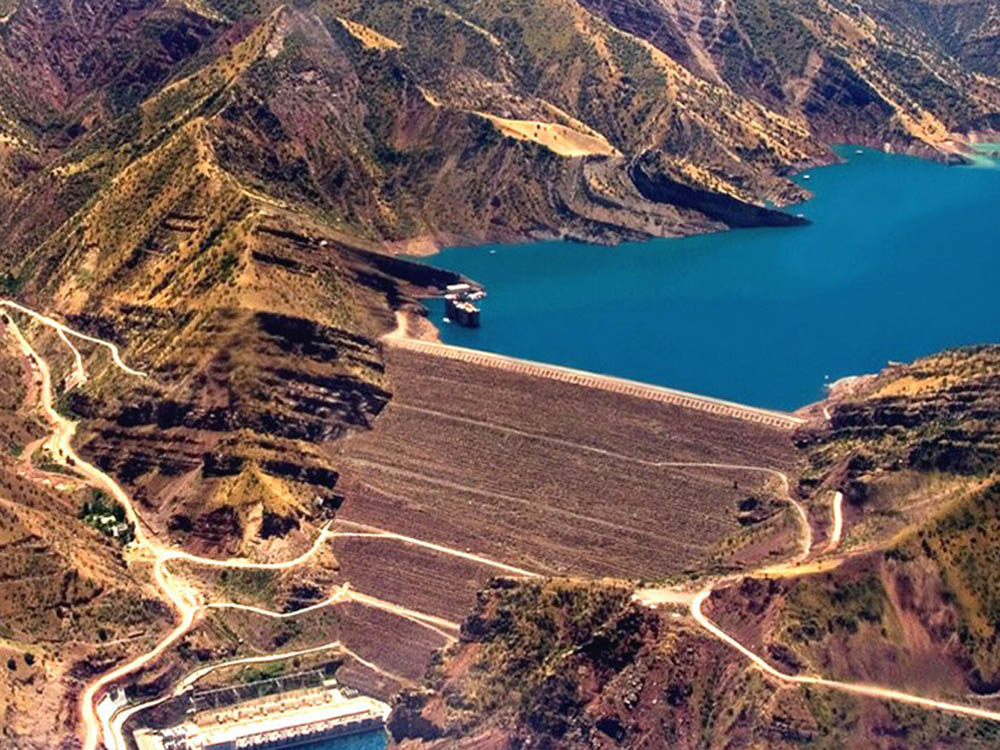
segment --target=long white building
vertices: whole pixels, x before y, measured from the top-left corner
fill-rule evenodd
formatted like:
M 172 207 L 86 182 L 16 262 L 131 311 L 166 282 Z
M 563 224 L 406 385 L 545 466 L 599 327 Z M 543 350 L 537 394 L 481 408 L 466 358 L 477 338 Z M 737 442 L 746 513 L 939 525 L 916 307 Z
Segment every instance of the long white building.
M 387 704 L 367 696 L 347 695 L 338 688 L 326 687 L 320 690 L 309 690 L 242 703 L 220 710 L 198 714 L 185 723 L 163 730 L 139 729 L 134 736 L 139 750 L 274 750 L 294 747 L 323 739 L 383 729 L 390 710 Z

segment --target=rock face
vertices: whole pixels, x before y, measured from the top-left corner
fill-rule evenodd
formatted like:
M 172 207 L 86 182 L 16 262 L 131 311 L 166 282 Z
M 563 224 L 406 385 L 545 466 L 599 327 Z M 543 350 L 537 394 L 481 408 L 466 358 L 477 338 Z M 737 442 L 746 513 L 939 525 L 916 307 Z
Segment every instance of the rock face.
M 125 358 L 150 377 L 127 378 L 96 347 L 80 346 L 90 378 L 58 404 L 80 417 L 80 450 L 121 480 L 158 536 L 195 551 L 290 558 L 345 501 L 333 441 L 367 428 L 391 398 L 379 336 L 395 325 L 394 313 L 459 277 L 385 254 L 385 250 L 493 240 L 564 237 L 605 242 L 798 221 L 763 204 L 787 205 L 806 196 L 788 177 L 794 170 L 833 159 L 826 142 L 852 139 L 941 157 L 953 135 L 998 127 L 995 3 L 642 0 L 495 2 L 477 0 L 125 1 L 0 0 L 0 283 L 3 291 L 121 345 Z M 402 737 L 483 747 L 607 747 L 636 745 L 688 747 L 842 747 L 865 736 L 878 748 L 926 728 L 868 707 L 857 723 L 816 720 L 857 709 L 807 696 L 779 697 L 728 650 L 631 603 L 629 585 L 588 581 L 493 585 L 464 627 L 462 645 L 434 674 L 433 694 L 405 700 L 393 725 Z M 814 467 L 804 489 L 842 486 L 854 501 L 849 512 L 896 519 L 894 476 L 947 474 L 949 492 L 969 491 L 995 464 L 994 351 L 983 349 L 964 361 L 880 381 L 833 405 L 833 424 L 798 436 Z M 169 625 L 106 539 L 94 537 L 62 494 L 26 491 L 7 455 L 0 476 L 15 507 L 0 530 L 4 569 L 0 636 L 9 640 L 110 640 L 107 648 L 80 645 L 79 678 L 133 656 L 132 625 L 146 624 L 148 641 Z M 894 569 L 858 571 L 856 612 L 803 645 L 774 632 L 766 651 L 783 665 L 813 668 L 846 643 L 856 655 L 884 611 L 928 620 L 935 604 L 948 603 L 926 640 L 957 683 L 984 691 L 997 682 L 995 612 L 994 559 L 960 555 L 996 532 L 995 493 L 980 490 L 922 540 L 892 548 Z M 46 737 L 65 736 L 76 710 L 75 675 L 46 684 Z M 20 708 L 2 723 L 21 747 L 37 712 Z M 60 382 L 75 364 L 65 349 L 38 334 Z M 753 617 L 779 616 L 796 591 L 781 589 Z M 24 424 L 6 432 L 11 450 L 38 437 Z M 33 674 L 19 652 L 4 687 Z M 876 610 L 867 594 L 878 587 L 901 604 Z M 944 653 L 938 638 L 957 622 L 961 644 Z M 798 615 L 831 592 L 799 592 Z M 769 507 L 747 505 L 742 520 L 750 527 Z M 189 653 L 219 654 L 209 634 Z M 21 384 L 21 373 L 0 372 L 4 384 Z M 913 593 L 919 587 L 942 594 L 924 601 Z M 59 674 L 76 657 L 58 655 Z
M 864 479 L 882 471 L 912 470 L 977 476 L 994 470 L 1000 459 L 1000 347 L 987 346 L 945 352 L 905 365 L 891 366 L 878 375 L 866 378 L 832 395 L 828 407 L 831 417 L 828 424 L 799 432 L 798 445 L 809 453 L 816 467 L 825 471 L 839 465 L 850 480 Z
M 280 537 L 299 528 L 299 520 L 322 519 L 337 509 L 342 499 L 336 489 L 338 473 L 316 447 L 341 437 L 350 429 L 367 429 L 392 395 L 381 386 L 383 369 L 380 347 L 373 338 L 304 318 L 275 312 L 211 306 L 179 317 L 157 313 L 153 308 L 122 308 L 116 314 L 77 316 L 75 324 L 101 333 L 138 328 L 133 323 L 143 319 L 144 334 L 130 349 L 148 365 L 149 379 L 107 386 L 100 377 L 68 395 L 65 405 L 87 425 L 81 448 L 100 466 L 126 482 L 137 499 L 147 505 L 166 531 L 193 544 L 235 550 L 252 539 Z M 361 266 L 377 291 L 400 303 L 407 299 L 405 282 L 384 275 L 374 266 Z M 432 269 L 417 274 L 428 281 L 435 278 Z M 443 273 L 437 281 L 450 283 L 455 276 Z M 392 312 L 387 303 L 381 315 Z
M 732 3 L 709 3 L 693 0 L 606 2 L 602 0 L 580 0 L 580 4 L 622 29 L 645 40 L 705 79 L 717 81 L 781 114 L 806 120 L 815 134 L 824 139 L 867 143 L 879 146 L 888 142 L 898 149 L 923 152 L 950 132 L 986 128 L 997 108 L 995 80 L 985 107 L 968 101 L 966 92 L 975 86 L 975 73 L 997 76 L 995 58 L 987 62 L 985 52 L 997 46 L 996 4 L 992 2 L 935 3 L 870 0 L 860 3 L 744 0 Z
M 636 193 L 626 166 L 639 156 L 687 188 L 733 197 L 745 203 L 788 202 L 804 195 L 783 177 L 792 169 L 833 158 L 822 141 L 858 141 L 932 154 L 947 148 L 952 132 L 989 128 L 1000 109 L 1000 94 L 988 53 L 995 40 L 988 3 L 909 4 L 878 0 L 857 4 L 748 0 L 735 3 L 551 0 L 511 7 L 471 2 L 327 3 L 230 3 L 181 6 L 149 0 L 93 6 L 61 0 L 11 0 L 0 33 L 0 189 L 14 208 L 3 220 L 6 253 L 37 247 L 48 239 L 62 253 L 73 238 L 55 234 L 77 210 L 124 183 L 128 170 L 142 171 L 144 204 L 173 182 L 159 157 L 182 162 L 209 182 L 220 176 L 262 207 L 300 208 L 356 236 L 397 243 L 417 241 L 429 244 L 568 235 L 603 241 L 717 229 L 719 219 L 678 202 L 660 208 Z M 118 216 L 136 230 L 131 247 L 150 239 L 150 224 Z M 581 160 L 613 165 L 581 179 Z M 171 232 L 192 231 L 179 205 Z M 771 213 L 738 213 L 741 222 L 770 221 Z M 633 213 L 660 214 L 658 222 L 638 222 Z
M 631 167 L 630 176 L 641 194 L 651 200 L 697 211 L 729 227 L 792 226 L 809 224 L 807 219 L 747 203 L 731 196 L 691 187 L 662 173 L 651 175 L 641 163 Z

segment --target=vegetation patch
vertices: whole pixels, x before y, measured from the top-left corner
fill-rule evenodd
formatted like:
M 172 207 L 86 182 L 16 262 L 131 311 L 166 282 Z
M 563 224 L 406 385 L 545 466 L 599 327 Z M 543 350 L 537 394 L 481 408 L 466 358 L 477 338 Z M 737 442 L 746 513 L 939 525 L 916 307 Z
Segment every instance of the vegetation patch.
M 594 669 L 606 680 L 630 663 L 640 648 L 643 617 L 630 603 L 632 587 L 617 583 L 558 580 L 541 583 L 497 580 L 483 593 L 475 613 L 463 623 L 463 639 L 476 644 L 468 672 L 453 685 L 440 667 L 433 677 L 437 690 L 443 690 L 451 719 L 461 725 L 487 718 L 498 720 L 507 719 L 554 738 L 562 737 L 580 714 L 585 698 L 579 691 L 580 669 Z
M 134 523 L 128 522 L 124 507 L 104 492 L 99 490 L 93 490 L 89 499 L 84 502 L 79 512 L 78 517 L 93 528 L 125 545 L 133 541 L 135 537 Z
M 905 562 L 925 560 L 932 562 L 938 569 L 949 596 L 957 607 L 961 617 L 958 632 L 961 643 L 970 654 L 982 679 L 991 680 L 1000 670 L 1000 550 L 994 542 L 1000 535 L 1000 483 L 995 483 L 920 529 L 889 551 L 889 556 Z
M 800 644 L 823 640 L 829 635 L 835 634 L 854 635 L 866 624 L 880 626 L 887 603 L 885 593 L 877 576 L 869 575 L 854 581 L 840 582 L 834 587 L 817 580 L 804 579 L 798 582 L 787 600 L 786 610 L 789 621 L 785 628 L 785 636 L 790 642 Z
M 276 571 L 270 570 L 234 568 L 220 571 L 218 579 L 220 586 L 225 593 L 237 601 L 248 600 L 256 601 L 273 598 L 277 590 L 278 576 Z

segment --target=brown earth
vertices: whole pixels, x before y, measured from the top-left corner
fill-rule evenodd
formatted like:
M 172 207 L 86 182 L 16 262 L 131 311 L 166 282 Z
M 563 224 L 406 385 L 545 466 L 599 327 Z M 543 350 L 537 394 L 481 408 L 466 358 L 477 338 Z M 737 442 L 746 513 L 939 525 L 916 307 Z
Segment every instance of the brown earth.
M 77 720 L 76 697 L 85 679 L 151 647 L 169 623 L 168 611 L 155 597 L 145 570 L 128 566 L 123 559 L 120 545 L 77 519 L 78 510 L 90 493 L 71 477 L 30 464 L 28 441 L 36 445 L 43 433 L 33 413 L 23 405 L 35 385 L 22 360 L 7 351 L 8 337 L 0 332 L 0 377 L 4 386 L 0 402 L 0 420 L 6 440 L 0 452 L 0 747 L 30 748 L 35 738 L 42 748 L 49 739 L 70 735 Z
M 390 349 L 388 367 L 394 398 L 371 432 L 355 434 L 331 447 L 347 500 L 338 518 L 472 551 L 538 572 L 661 578 L 706 563 L 723 539 L 739 530 L 737 503 L 766 486 L 774 493 L 765 474 L 745 470 L 649 466 L 656 461 L 729 463 L 795 471 L 796 459 L 787 432 L 646 400 Z
M 323 446 L 323 453 L 339 473 L 336 490 L 343 495 L 331 543 L 336 565 L 324 554 L 308 566 L 269 578 L 221 581 L 214 572 L 195 577 L 213 597 L 286 612 L 320 602 L 347 583 L 351 591 L 430 616 L 458 622 L 477 604 L 477 593 L 492 577 L 511 573 L 465 554 L 548 574 L 564 571 L 579 575 L 661 578 L 712 563 L 729 566 L 751 564 L 790 545 L 792 528 L 781 523 L 777 481 L 748 470 L 652 467 L 644 463 L 658 460 L 759 464 L 796 474 L 797 460 L 787 431 L 634 397 L 435 358 L 387 347 L 383 352 L 392 400 L 370 427 Z M 350 658 L 337 674 L 344 682 L 383 697 L 420 682 L 430 658 L 448 642 L 440 633 L 397 614 L 346 600 L 293 618 L 277 619 L 238 610 L 213 610 L 205 630 L 188 641 L 210 644 L 228 636 L 230 647 L 211 658 L 298 650 L 341 639 L 345 647 L 389 674 L 384 675 Z M 749 496 L 769 497 L 775 508 L 746 527 L 740 523 L 739 504 Z M 736 555 L 724 551 L 726 539 L 748 533 L 757 536 Z M 376 536 L 381 531 L 400 533 L 407 539 Z M 191 579 L 192 565 L 178 567 Z
M 653 611 L 631 602 L 629 587 L 613 582 L 552 581 L 498 582 L 484 591 L 472 616 L 465 623 L 462 642 L 429 671 L 426 690 L 408 691 L 399 698 L 389 727 L 406 749 L 458 750 L 470 747 L 509 750 L 528 746 L 561 750 L 627 748 L 637 750 L 706 750 L 814 748 L 818 750 L 934 750 L 952 748 L 994 748 L 998 732 L 993 724 L 817 689 L 784 688 L 765 677 L 738 653 L 693 627 L 676 609 Z

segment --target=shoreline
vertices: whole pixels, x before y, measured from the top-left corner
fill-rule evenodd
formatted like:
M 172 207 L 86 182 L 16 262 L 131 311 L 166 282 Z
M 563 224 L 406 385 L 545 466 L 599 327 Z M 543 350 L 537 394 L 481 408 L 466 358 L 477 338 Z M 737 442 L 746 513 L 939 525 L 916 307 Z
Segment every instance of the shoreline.
M 936 272 L 935 249 L 951 235 L 947 223 L 919 212 L 919 203 L 943 185 L 951 186 L 946 206 L 985 206 L 996 187 L 998 169 L 943 169 L 940 162 L 882 152 L 839 144 L 836 151 L 845 163 L 840 170 L 816 170 L 810 184 L 817 194 L 806 210 L 819 226 L 793 233 L 773 230 L 689 238 L 687 243 L 640 242 L 616 248 L 574 246 L 569 243 L 527 243 L 512 248 L 508 258 L 502 246 L 451 250 L 429 263 L 454 269 L 483 283 L 492 296 L 484 307 L 482 332 L 474 334 L 441 324 L 440 307 L 428 303 L 439 340 L 452 344 L 619 374 L 642 381 L 686 386 L 692 390 L 793 411 L 842 393 L 849 380 L 833 385 L 824 373 L 870 376 L 883 370 L 888 359 L 908 360 L 996 337 L 987 317 L 966 315 L 952 334 L 924 325 L 938 304 L 904 316 L 892 299 L 913 283 L 932 299 L 948 299 L 948 310 L 978 309 L 974 301 L 986 279 L 970 282 L 977 295 L 957 294 L 952 271 Z M 785 341 L 809 357 L 786 368 L 765 362 L 751 367 L 752 376 L 739 383 L 724 379 L 719 352 L 722 347 L 749 361 L 751 342 L 771 351 Z M 915 255 L 916 268 L 893 273 L 890 253 L 871 243 L 871 237 L 897 218 L 919 229 L 922 238 Z M 961 256 L 989 265 L 989 220 L 975 219 Z M 877 200 L 897 178 L 906 179 L 911 200 L 898 206 Z M 824 346 L 800 335 L 794 319 L 810 315 Z M 847 241 L 850 263 L 840 271 L 834 246 Z M 672 322 L 663 330 L 651 322 L 661 316 Z M 869 330 L 872 321 L 885 321 L 886 330 Z M 703 362 L 711 366 L 709 373 L 698 372 Z M 746 300 L 765 299 L 757 308 Z M 800 291 L 816 288 L 814 298 Z M 553 303 L 542 301 L 551 292 Z
M 418 316 L 409 311 L 396 311 L 397 327 L 380 339 L 386 345 L 478 365 L 513 371 L 522 374 L 572 383 L 578 385 L 613 391 L 703 411 L 759 422 L 786 429 L 793 429 L 809 421 L 791 412 L 749 405 L 730 400 L 608 374 L 590 371 L 547 362 L 536 361 L 475 349 L 447 344 L 429 338 L 414 338 L 410 333 L 412 324 L 417 326 L 415 333 L 431 334 L 419 324 Z
M 422 341 L 432 343 L 443 344 L 440 338 L 440 331 L 430 320 L 428 316 L 418 311 L 406 308 L 395 310 L 396 327 L 392 330 L 380 337 L 380 341 L 387 343 L 410 341 Z
M 382 251 L 393 256 L 417 259 L 431 258 L 447 250 L 460 249 L 476 249 L 489 245 L 516 245 L 545 242 L 568 242 L 613 247 L 626 243 L 654 241 L 660 239 L 677 239 L 727 233 L 737 229 L 768 228 L 767 223 L 746 226 L 726 225 L 722 228 L 707 228 L 703 230 L 638 236 L 636 231 L 624 226 L 615 227 L 614 240 L 576 234 L 566 229 L 555 229 L 524 233 L 508 232 L 495 233 L 477 232 L 465 236 L 448 232 L 424 234 L 397 240 L 384 240 L 380 243 Z M 948 141 L 949 147 L 934 147 L 929 144 L 903 146 L 873 139 L 834 141 L 827 144 L 829 159 L 791 165 L 784 177 L 806 191 L 807 195 L 803 200 L 771 205 L 767 196 L 762 204 L 746 203 L 748 207 L 767 209 L 794 219 L 799 215 L 794 209 L 808 204 L 814 197 L 813 191 L 795 180 L 809 171 L 843 164 L 848 160 L 837 149 L 869 149 L 875 152 L 913 158 L 946 166 L 977 166 L 985 156 L 979 147 L 994 145 L 1000 150 L 1000 133 L 974 131 Z

